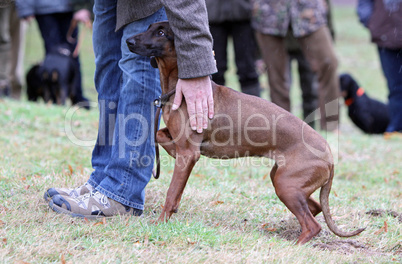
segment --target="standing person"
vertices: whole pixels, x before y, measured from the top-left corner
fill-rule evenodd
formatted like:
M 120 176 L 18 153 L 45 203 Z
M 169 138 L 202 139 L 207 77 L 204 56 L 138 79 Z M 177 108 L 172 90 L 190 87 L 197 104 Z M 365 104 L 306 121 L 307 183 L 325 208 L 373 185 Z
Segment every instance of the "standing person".
M 175 34 L 175 45 L 178 58 L 179 80 L 176 87 L 173 109 L 177 109 L 185 98 L 192 129 L 200 133 L 208 126 L 208 118 L 213 118 L 213 102 L 211 82 L 209 76 L 217 71 L 213 55 L 212 40 L 209 30 L 205 2 L 201 0 L 167 0 L 142 2 L 127 0 L 95 0 L 94 9 L 93 41 L 96 67 L 95 76 L 95 86 L 97 90 L 100 109 L 100 116 L 97 142 L 92 155 L 92 165 L 94 170 L 87 183 L 75 189 L 51 188 L 45 192 L 45 199 L 49 200 L 49 206 L 57 212 L 69 214 L 75 216 L 91 218 L 101 216 L 112 216 L 120 214 L 141 215 L 144 208 L 145 188 L 151 177 L 154 157 L 151 131 L 154 108 L 152 102 L 161 92 L 158 70 L 152 67 L 148 58 L 129 52 L 125 39 L 147 30 L 149 24 L 168 19 Z
M 21 97 L 21 93 L 24 77 L 23 60 L 25 52 L 25 36 L 27 25 L 25 21 L 20 20 L 16 8 L 15 3 L 13 3 L 11 7 L 10 22 L 10 30 L 11 44 L 9 73 L 11 92 L 11 98 L 19 100 Z
M 211 33 L 214 40 L 213 46 L 217 63 L 218 72 L 211 77 L 216 84 L 225 85 L 225 79 L 224 75 L 227 70 L 227 52 L 228 40 L 230 36 L 232 37 L 238 78 L 242 92 L 251 95 L 260 96 L 260 86 L 258 76 L 255 67 L 256 50 L 258 49 L 255 39 L 253 30 L 251 26 L 251 4 L 249 0 L 206 0 Z
M 291 25 L 293 33 L 300 44 L 304 55 L 310 64 L 312 71 L 317 74 L 319 86 L 318 92 L 320 112 L 320 124 L 322 130 L 332 131 L 338 128 L 339 116 L 339 106 L 338 102 L 339 92 L 339 82 L 336 71 L 337 67 L 337 61 L 332 44 L 331 37 L 327 25 L 327 7 L 324 1 L 320 0 L 301 0 L 297 1 L 289 0 L 252 0 L 253 8 L 252 26 L 256 31 L 257 40 L 264 60 L 267 67 L 271 99 L 276 104 L 289 111 L 290 107 L 289 92 L 287 80 L 287 70 L 288 56 L 285 45 L 285 37 Z
M 300 87 L 302 92 L 302 100 L 303 116 L 304 120 L 309 121 L 308 123 L 311 127 L 315 128 L 315 116 L 310 116 L 310 114 L 314 115 L 314 113 L 318 106 L 318 84 L 316 74 L 312 71 L 308 61 L 304 55 L 302 50 L 297 40 L 293 35 L 293 31 L 290 27 L 285 39 L 286 48 L 288 52 L 289 58 L 288 72 L 289 76 L 289 90 L 290 90 L 292 79 L 291 64 L 293 60 L 297 61 L 298 70 Z M 334 27 L 332 22 L 332 18 L 331 5 L 330 0 L 326 0 L 327 8 L 328 8 L 327 15 L 327 24 L 331 34 L 333 40 L 335 36 Z
M 66 37 L 70 33 L 69 30 L 74 14 L 74 0 L 16 0 L 18 13 L 20 17 L 26 20 L 30 20 L 31 18 L 35 17 L 41 33 L 44 42 L 46 55 L 48 54 L 60 45 L 67 46 L 72 54 L 78 42 L 71 43 Z M 88 100 L 83 96 L 82 83 L 79 55 L 77 55 L 74 59 L 78 68 L 78 76 L 75 84 L 77 93 L 75 102 L 88 102 Z M 78 28 L 75 28 L 71 35 L 72 39 L 77 39 L 78 33 Z M 88 109 L 90 104 L 85 104 Z
M 20 98 L 22 83 L 22 75 L 23 70 L 22 63 L 24 52 L 24 38 L 26 26 L 24 22 L 20 20 L 16 12 L 15 3 L 12 2 L 0 7 L 0 96 L 10 96 L 15 99 L 19 99 Z
M 9 68 L 9 56 L 11 49 L 10 25 L 9 25 L 11 10 L 11 6 L 7 4 L 5 5 L 2 4 L 0 7 L 0 64 L 0 97 L 10 95 L 10 82 L 8 74 Z
M 389 103 L 390 121 L 385 133 L 396 133 L 398 134 L 402 132 L 402 0 L 359 0 L 357 9 L 360 20 L 370 31 L 371 35 L 371 41 L 377 45 L 378 52 L 383 72 L 388 84 L 389 94 Z

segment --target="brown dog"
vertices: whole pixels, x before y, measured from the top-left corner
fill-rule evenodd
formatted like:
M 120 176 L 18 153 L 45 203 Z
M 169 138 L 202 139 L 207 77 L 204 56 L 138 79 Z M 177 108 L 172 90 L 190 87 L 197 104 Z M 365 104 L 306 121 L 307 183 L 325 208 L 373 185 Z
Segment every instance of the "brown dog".
M 186 105 L 184 101 L 178 110 L 171 110 L 173 95 L 163 107 L 163 118 L 167 128 L 162 129 L 157 132 L 157 142 L 163 146 L 168 153 L 176 159 L 173 176 L 167 194 L 166 202 L 158 222 L 166 221 L 178 210 L 183 191 L 193 167 L 201 155 L 213 158 L 232 158 L 250 156 L 273 158 L 276 162 L 270 174 L 276 193 L 281 200 L 297 218 L 302 228 L 302 232 L 298 239 L 297 244 L 305 244 L 321 231 L 321 227 L 314 216 L 323 211 L 326 223 L 332 232 L 341 237 L 348 237 L 356 235 L 365 229 L 360 229 L 349 233 L 339 230 L 330 216 L 328 198 L 334 173 L 334 168 L 332 155 L 328 145 L 323 137 L 298 118 L 279 107 L 263 99 L 238 92 L 226 87 L 212 83 L 214 102 L 215 116 L 209 123 L 208 129 L 200 134 L 190 129 Z M 177 58 L 174 45 L 174 36 L 168 22 L 160 22 L 151 25 L 146 32 L 139 34 L 127 39 L 128 46 L 131 51 L 140 55 L 151 57 L 151 61 L 155 66 L 154 58 L 160 71 L 162 94 L 169 94 L 175 89 L 178 78 Z M 321 205 L 310 196 L 317 188 L 321 188 L 320 197 Z

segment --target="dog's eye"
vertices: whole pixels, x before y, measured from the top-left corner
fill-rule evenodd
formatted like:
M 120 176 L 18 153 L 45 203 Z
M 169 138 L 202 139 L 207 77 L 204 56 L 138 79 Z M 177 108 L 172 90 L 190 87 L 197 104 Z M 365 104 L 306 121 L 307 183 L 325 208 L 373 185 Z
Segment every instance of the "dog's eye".
M 159 35 L 157 36 L 165 36 L 165 32 L 163 30 L 159 30 L 157 34 Z

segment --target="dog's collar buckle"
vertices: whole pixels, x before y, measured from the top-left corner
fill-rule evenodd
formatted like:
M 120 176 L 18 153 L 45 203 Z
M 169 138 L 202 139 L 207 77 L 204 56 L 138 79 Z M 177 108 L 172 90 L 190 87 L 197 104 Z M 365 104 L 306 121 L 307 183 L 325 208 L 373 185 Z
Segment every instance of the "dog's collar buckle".
M 155 99 L 153 103 L 157 108 L 162 108 L 169 100 L 171 96 L 175 93 L 175 89 L 172 90 L 167 93 L 163 95 L 158 97 L 158 99 Z
M 157 98 L 159 99 L 155 99 L 153 103 L 155 107 L 156 106 L 157 108 L 161 108 L 162 106 L 161 97 Z

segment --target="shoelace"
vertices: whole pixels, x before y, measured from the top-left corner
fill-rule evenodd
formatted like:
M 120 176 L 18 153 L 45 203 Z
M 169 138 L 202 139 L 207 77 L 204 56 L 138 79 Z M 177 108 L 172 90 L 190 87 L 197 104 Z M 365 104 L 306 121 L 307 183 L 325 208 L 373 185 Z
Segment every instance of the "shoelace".
M 84 196 L 78 197 L 76 198 L 77 202 L 81 202 L 86 199 L 90 199 L 88 198 L 93 197 L 98 193 L 101 194 L 98 191 L 90 191 L 90 192 L 83 195 Z M 100 199 L 100 203 L 105 206 L 108 205 L 108 197 L 103 194 L 102 193 Z

